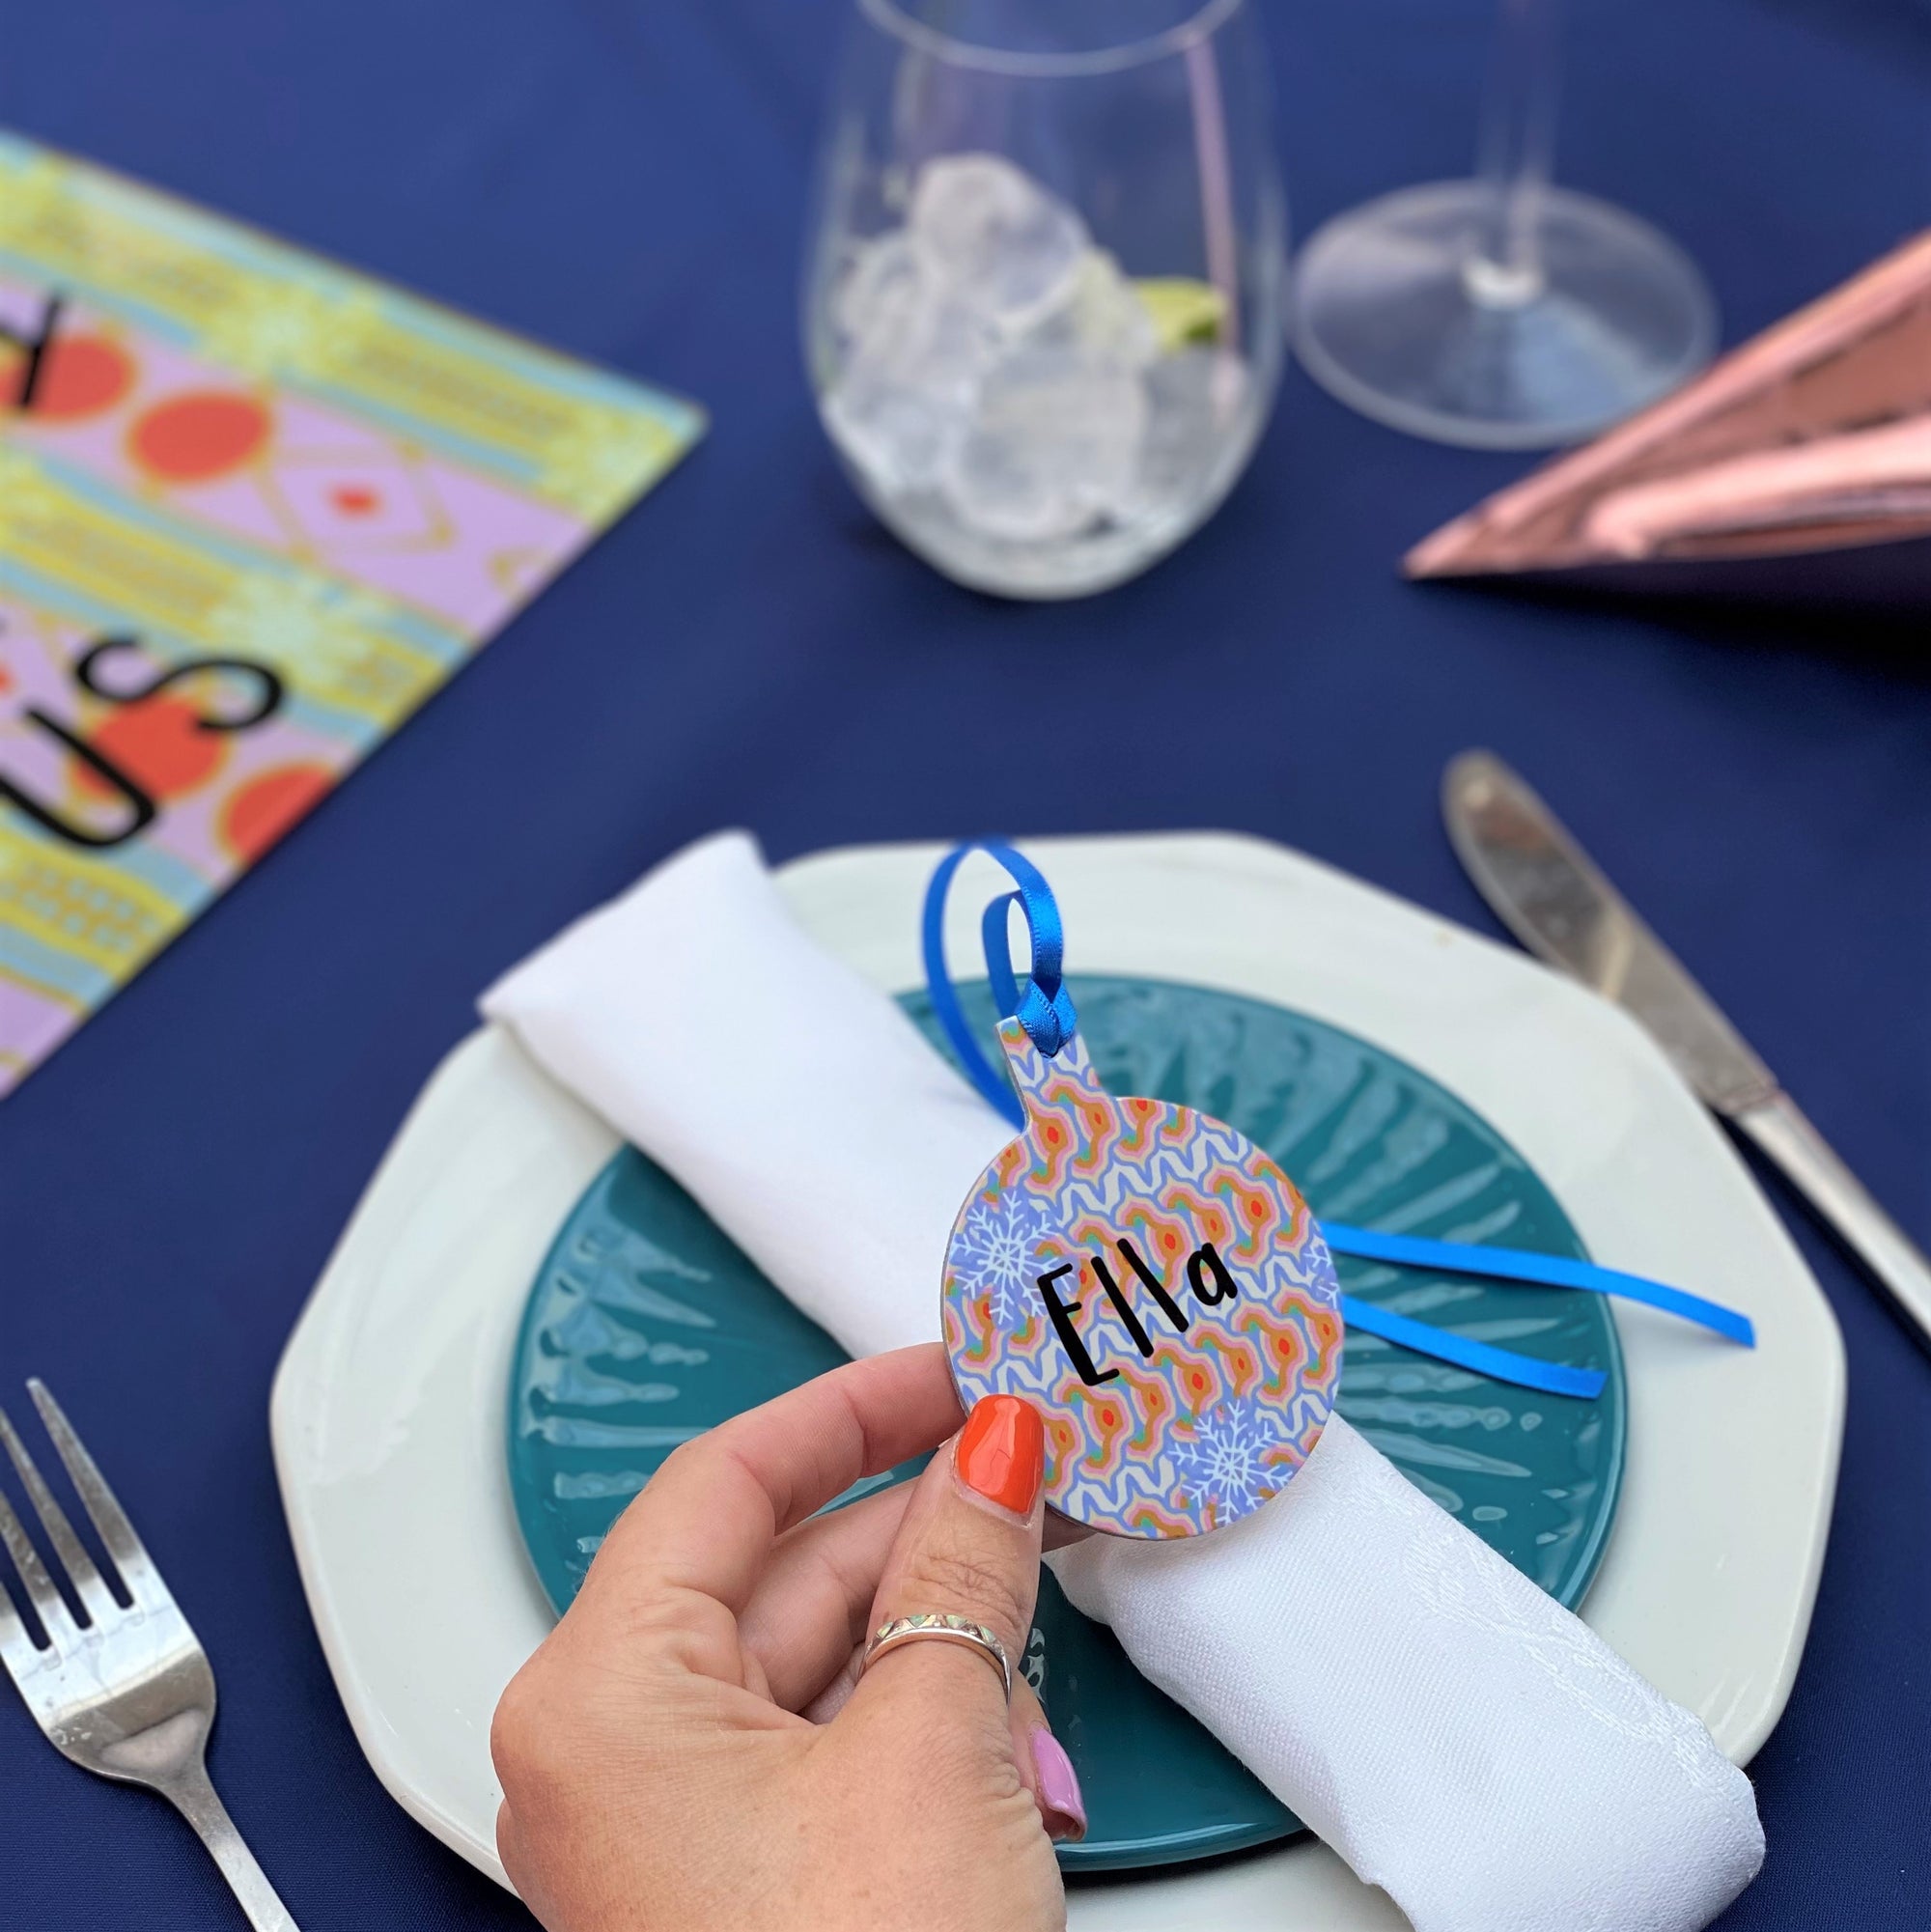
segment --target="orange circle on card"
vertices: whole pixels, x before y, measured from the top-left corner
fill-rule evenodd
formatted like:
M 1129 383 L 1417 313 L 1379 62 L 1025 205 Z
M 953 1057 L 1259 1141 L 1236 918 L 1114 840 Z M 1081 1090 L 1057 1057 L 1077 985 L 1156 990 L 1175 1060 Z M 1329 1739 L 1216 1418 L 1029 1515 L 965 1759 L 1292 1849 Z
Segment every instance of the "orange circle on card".
M 128 432 L 128 454 L 143 470 L 162 481 L 177 484 L 197 484 L 215 480 L 243 466 L 266 446 L 273 424 L 267 406 L 247 395 L 209 391 L 178 395 L 142 412 Z
M 50 422 L 75 422 L 104 413 L 124 400 L 134 385 L 137 370 L 134 360 L 121 346 L 105 338 L 86 335 L 57 336 L 44 352 L 31 406 L 31 416 Z
M 365 485 L 345 484 L 337 486 L 330 493 L 330 502 L 344 516 L 356 518 L 374 515 L 382 507 L 382 500 L 378 491 Z
M 243 784 L 228 801 L 220 814 L 219 830 L 224 844 L 243 862 L 253 862 L 281 837 L 331 789 L 334 774 L 320 765 L 298 764 L 266 770 Z
M 203 729 L 199 711 L 182 699 L 161 695 L 126 703 L 88 736 L 88 742 L 102 758 L 131 778 L 157 802 L 180 797 L 207 782 L 224 763 L 228 746 L 224 734 Z M 80 789 L 91 796 L 112 796 L 112 788 L 87 765 L 75 765 Z

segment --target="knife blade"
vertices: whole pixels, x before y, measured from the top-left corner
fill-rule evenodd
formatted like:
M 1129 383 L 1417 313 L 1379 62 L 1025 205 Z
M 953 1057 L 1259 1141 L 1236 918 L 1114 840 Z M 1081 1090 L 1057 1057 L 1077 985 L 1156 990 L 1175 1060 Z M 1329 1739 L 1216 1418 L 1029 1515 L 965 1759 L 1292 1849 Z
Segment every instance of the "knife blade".
M 1472 749 L 1452 760 L 1444 772 L 1442 807 L 1449 837 L 1468 873 L 1494 911 L 1528 950 L 1624 1008 L 1650 1033 L 1698 1098 L 1758 1145 L 1876 1277 L 1921 1343 L 1931 1349 L 1931 1263 L 1858 1181 L 1707 994 L 1629 905 L 1529 786 L 1494 753 Z

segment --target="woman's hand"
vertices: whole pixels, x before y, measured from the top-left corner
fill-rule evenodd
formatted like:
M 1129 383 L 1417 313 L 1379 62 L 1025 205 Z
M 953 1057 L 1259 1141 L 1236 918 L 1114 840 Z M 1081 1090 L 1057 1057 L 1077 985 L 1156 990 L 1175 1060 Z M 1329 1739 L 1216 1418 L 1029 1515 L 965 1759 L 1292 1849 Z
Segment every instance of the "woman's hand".
M 1077 1782 L 1018 1667 L 1030 1632 L 1041 1549 L 1043 1436 L 1038 1414 L 1014 1397 L 984 1401 L 918 1479 L 820 1518 L 813 1513 L 861 1476 L 882 1472 L 947 1437 L 961 1419 L 942 1352 L 935 1344 L 848 1365 L 678 1448 L 612 1528 L 568 1615 L 505 1691 L 491 1746 L 504 1791 L 497 1846 L 513 1884 L 550 1932 L 1027 1932 L 1064 1925 L 1064 1898 L 1049 1838 L 1084 1831 Z M 919 1638 L 884 1652 L 861 1674 L 864 1638 L 887 1620 L 923 1611 L 960 1614 L 995 1631 L 1015 1667 L 1011 1709 L 991 1656 L 963 1644 Z

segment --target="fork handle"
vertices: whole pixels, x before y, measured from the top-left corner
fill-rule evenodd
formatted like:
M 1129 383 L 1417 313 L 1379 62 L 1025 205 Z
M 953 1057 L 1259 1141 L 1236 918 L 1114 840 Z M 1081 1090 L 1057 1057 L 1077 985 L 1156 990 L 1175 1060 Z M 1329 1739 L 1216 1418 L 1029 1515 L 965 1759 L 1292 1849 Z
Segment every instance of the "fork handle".
M 300 1932 L 246 1844 L 208 1777 L 205 1765 L 197 1760 L 158 1787 L 184 1817 L 209 1850 L 257 1932 Z

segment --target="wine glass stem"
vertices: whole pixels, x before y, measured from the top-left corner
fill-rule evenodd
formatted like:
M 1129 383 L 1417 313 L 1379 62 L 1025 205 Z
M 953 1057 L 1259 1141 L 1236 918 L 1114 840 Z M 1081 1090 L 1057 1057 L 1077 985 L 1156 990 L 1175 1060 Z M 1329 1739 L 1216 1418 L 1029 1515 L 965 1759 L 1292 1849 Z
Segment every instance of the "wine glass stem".
M 1479 137 L 1478 173 L 1489 189 L 1490 218 L 1466 275 L 1471 296 L 1493 306 L 1515 306 L 1532 299 L 1541 292 L 1542 276 L 1538 238 L 1542 206 L 1551 176 L 1558 85 L 1557 20 L 1559 0 L 1499 0 Z

